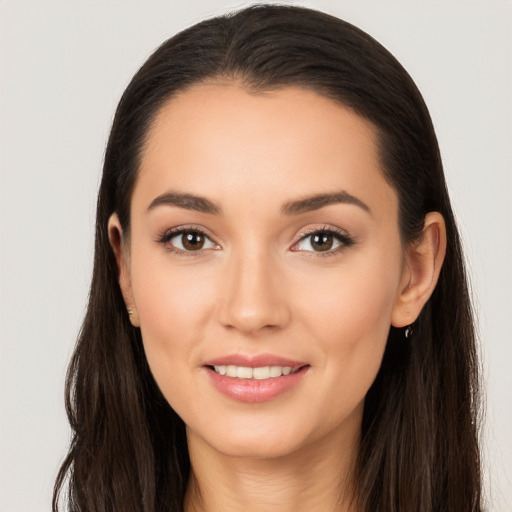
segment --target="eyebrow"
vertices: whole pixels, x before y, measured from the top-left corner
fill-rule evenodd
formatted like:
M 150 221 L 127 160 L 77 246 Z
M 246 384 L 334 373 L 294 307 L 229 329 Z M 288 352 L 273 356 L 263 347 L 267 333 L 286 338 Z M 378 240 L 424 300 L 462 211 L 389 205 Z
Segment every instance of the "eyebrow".
M 345 191 L 338 191 L 340 192 L 328 193 L 324 193 L 312 195 L 299 200 L 289 202 L 284 205 L 282 209 L 282 214 L 287 215 L 295 215 L 316 210 L 333 204 L 348 204 L 355 205 L 361 208 L 365 211 L 371 214 L 370 207 L 361 200 Z
M 220 215 L 222 211 L 221 208 L 216 205 L 211 201 L 206 198 L 186 193 L 168 192 L 155 198 L 150 204 L 147 209 L 148 213 L 157 207 L 163 205 L 167 205 L 176 206 L 184 209 L 196 211 L 209 214 Z
M 355 205 L 361 208 L 365 211 L 371 214 L 370 208 L 361 200 L 345 191 L 330 193 L 320 193 L 297 200 L 285 203 L 280 212 L 284 215 L 296 215 L 320 209 L 333 204 L 348 204 Z M 209 214 L 218 215 L 222 214 L 222 209 L 210 200 L 206 198 L 187 193 L 171 192 L 167 192 L 155 198 L 150 204 L 147 209 L 148 214 L 152 210 L 159 206 L 164 205 L 176 206 L 184 209 L 196 211 Z

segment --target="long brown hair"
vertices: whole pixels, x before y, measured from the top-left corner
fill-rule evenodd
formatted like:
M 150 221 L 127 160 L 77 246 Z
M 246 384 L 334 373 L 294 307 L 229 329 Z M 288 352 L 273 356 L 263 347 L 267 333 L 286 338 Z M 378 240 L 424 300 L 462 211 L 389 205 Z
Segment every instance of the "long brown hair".
M 400 233 L 404 244 L 419 238 L 426 213 L 438 210 L 446 220 L 448 244 L 447 253 L 437 287 L 415 323 L 413 336 L 404 342 L 402 330 L 391 328 L 382 366 L 366 397 L 356 483 L 362 509 L 369 512 L 481 511 L 480 465 L 478 443 L 478 372 L 473 319 L 460 242 L 446 187 L 438 145 L 429 113 L 415 84 L 397 60 L 370 36 L 346 22 L 314 10 L 288 6 L 254 6 L 235 13 L 201 22 L 166 41 L 146 62 L 131 81 L 119 103 L 108 142 L 98 200 L 94 267 L 88 308 L 67 376 L 66 406 L 73 433 L 70 449 L 57 477 L 52 508 L 56 512 L 67 481 L 66 503 L 69 511 L 181 511 L 190 471 L 184 424 L 163 397 L 151 375 L 142 346 L 140 331 L 130 325 L 118 284 L 116 263 L 108 240 L 107 223 L 111 214 L 117 211 L 124 233 L 130 232 L 130 198 L 137 175 L 141 149 L 152 121 L 162 104 L 180 90 L 209 79 L 234 78 L 250 90 L 264 90 L 291 85 L 307 87 L 349 107 L 373 123 L 377 133 L 383 174 L 398 193 Z

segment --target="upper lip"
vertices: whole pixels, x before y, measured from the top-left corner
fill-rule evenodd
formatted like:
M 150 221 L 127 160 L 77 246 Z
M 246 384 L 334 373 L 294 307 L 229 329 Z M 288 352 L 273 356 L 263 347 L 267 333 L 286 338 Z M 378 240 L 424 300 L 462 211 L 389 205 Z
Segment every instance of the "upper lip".
M 307 365 L 307 363 L 297 361 L 275 355 L 269 354 L 246 355 L 238 354 L 230 354 L 228 355 L 222 356 L 209 360 L 204 363 L 205 366 L 214 366 L 231 365 L 256 368 L 259 367 L 272 366 L 276 366 L 296 368 Z

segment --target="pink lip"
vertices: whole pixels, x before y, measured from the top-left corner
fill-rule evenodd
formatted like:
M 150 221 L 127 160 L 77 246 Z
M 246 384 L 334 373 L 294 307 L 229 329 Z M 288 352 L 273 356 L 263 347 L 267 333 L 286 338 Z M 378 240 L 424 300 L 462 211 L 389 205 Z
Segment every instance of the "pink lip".
M 273 399 L 296 386 L 306 374 L 309 367 L 308 364 L 268 354 L 262 354 L 254 356 L 244 356 L 235 354 L 217 358 L 206 362 L 204 367 L 211 382 L 216 389 L 229 398 L 243 402 L 261 402 Z M 285 376 L 270 378 L 262 380 L 250 379 L 240 379 L 218 374 L 209 367 L 224 365 L 232 365 L 256 368 L 266 366 L 288 366 L 298 370 Z

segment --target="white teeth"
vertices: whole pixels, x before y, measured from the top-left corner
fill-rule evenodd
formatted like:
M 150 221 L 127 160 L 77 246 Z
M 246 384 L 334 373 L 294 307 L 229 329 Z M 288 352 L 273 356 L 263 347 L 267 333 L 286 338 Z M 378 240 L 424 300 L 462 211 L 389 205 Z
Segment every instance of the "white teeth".
M 252 375 L 254 379 L 256 379 L 261 380 L 270 378 L 271 374 L 270 367 L 268 366 L 266 367 L 258 367 L 253 369 L 252 371 Z
M 219 374 L 234 378 L 245 379 L 251 379 L 262 380 L 270 378 L 275 378 L 288 375 L 299 370 L 299 368 L 286 367 L 276 366 L 269 366 L 253 368 L 233 365 L 222 365 L 218 366 L 214 366 L 214 371 Z
M 226 368 L 226 375 L 229 377 L 237 377 L 237 367 L 234 365 L 228 365 Z
M 270 368 L 270 377 L 280 377 L 282 374 L 282 367 L 278 366 L 273 366 L 271 367 Z
M 249 379 L 253 377 L 253 369 L 249 367 L 237 367 L 237 372 L 236 374 L 237 378 L 244 379 Z

